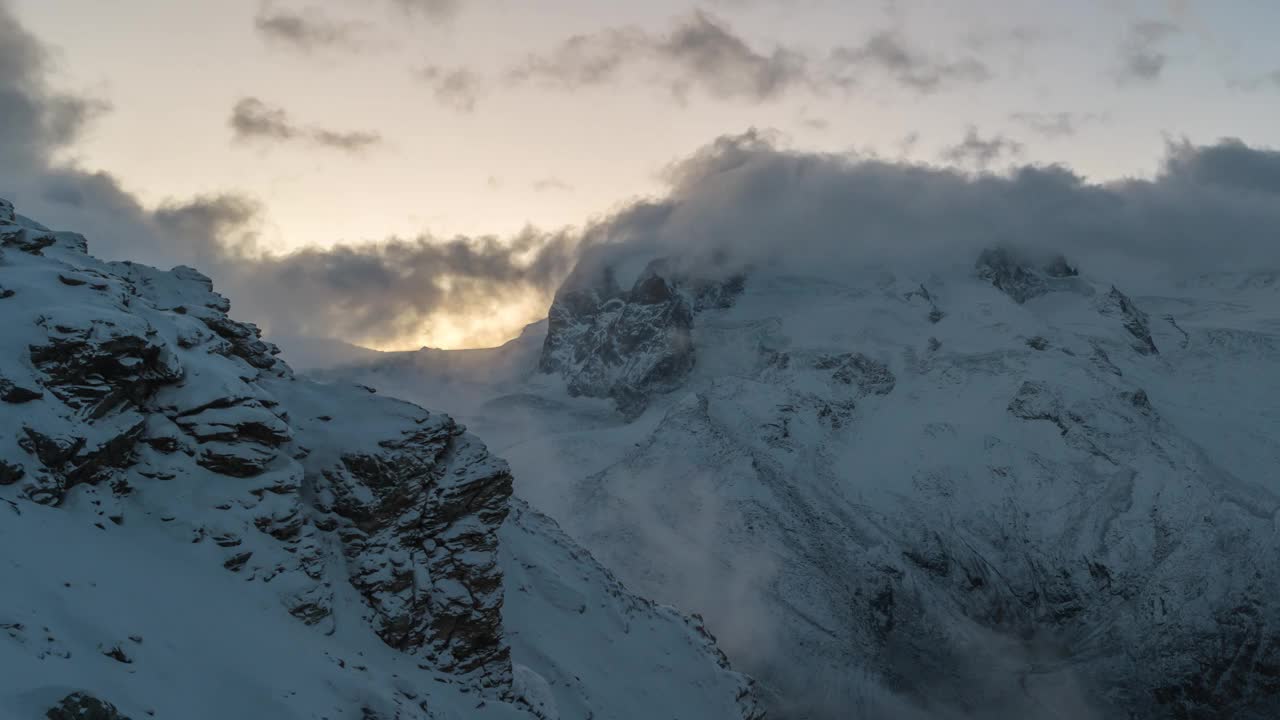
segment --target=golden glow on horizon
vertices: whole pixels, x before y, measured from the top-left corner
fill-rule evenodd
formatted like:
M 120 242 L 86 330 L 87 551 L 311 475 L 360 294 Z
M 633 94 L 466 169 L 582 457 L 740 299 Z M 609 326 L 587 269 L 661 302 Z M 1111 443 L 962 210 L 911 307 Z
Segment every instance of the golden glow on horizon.
M 410 351 L 426 347 L 447 350 L 480 349 L 498 347 L 519 336 L 526 326 L 545 318 L 550 298 L 538 296 L 496 305 L 492 307 L 461 314 L 437 314 L 428 319 L 420 333 L 408 338 L 379 343 L 356 343 L 371 349 L 387 352 Z

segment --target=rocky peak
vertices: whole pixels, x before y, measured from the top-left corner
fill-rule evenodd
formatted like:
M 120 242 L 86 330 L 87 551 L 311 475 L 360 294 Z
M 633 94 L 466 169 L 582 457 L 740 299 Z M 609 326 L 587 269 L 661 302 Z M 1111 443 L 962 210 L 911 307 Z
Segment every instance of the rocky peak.
M 1010 248 L 1000 247 L 985 250 L 981 253 L 976 264 L 979 276 L 988 281 L 995 287 L 1008 295 L 1017 303 L 1022 304 L 1033 298 L 1043 295 L 1058 287 L 1058 281 L 1078 276 L 1078 270 L 1069 264 L 1062 255 L 1053 256 L 1048 262 L 1036 264 L 1022 254 Z
M 86 254 L 82 236 L 19 226 L 11 204 L 0 202 L 0 286 L 6 290 L 0 354 L 0 488 L 7 496 L 75 512 L 71 497 L 91 498 L 98 515 L 120 526 L 152 513 L 190 524 L 194 542 L 217 545 L 226 571 L 278 587 L 282 604 L 299 622 L 333 628 L 338 621 L 337 581 L 354 587 L 365 604 L 361 617 L 388 646 L 421 659 L 426 667 L 493 696 L 509 696 L 512 667 L 502 631 L 503 590 L 497 560 L 497 532 L 507 513 L 512 475 L 453 419 L 353 388 L 327 388 L 297 379 L 255 326 L 229 318 L 230 305 L 207 277 L 186 266 L 166 272 L 131 263 L 103 263 Z M 73 697 L 58 712 L 83 714 L 89 700 Z
M 670 260 L 660 259 L 650 262 L 629 290 L 622 290 L 611 267 L 605 267 L 592 282 L 575 276 L 558 292 L 549 314 L 548 331 L 540 361 L 541 371 L 563 375 L 571 395 L 613 399 L 619 410 L 627 417 L 635 417 L 644 411 L 652 394 L 669 392 L 679 388 L 696 363 L 692 332 L 696 315 L 702 311 L 729 307 L 744 288 L 744 277 L 738 276 L 716 280 L 696 277 L 676 269 Z
M 1159 353 L 1152 336 L 1147 314 L 1136 306 L 1130 298 L 1113 285 L 1109 291 L 1098 300 L 1098 311 L 1105 316 L 1118 317 L 1122 322 L 1125 329 L 1134 339 L 1132 346 L 1135 351 L 1143 355 L 1154 355 Z

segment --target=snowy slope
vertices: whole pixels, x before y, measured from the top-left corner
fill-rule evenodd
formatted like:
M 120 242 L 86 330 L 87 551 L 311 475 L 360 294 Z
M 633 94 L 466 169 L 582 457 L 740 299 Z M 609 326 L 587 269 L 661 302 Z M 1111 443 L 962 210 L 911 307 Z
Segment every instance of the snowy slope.
M 1125 279 L 1051 257 L 1034 261 L 996 249 L 961 266 L 840 268 L 819 278 L 756 268 L 732 302 L 709 305 L 671 327 L 609 282 L 585 301 L 580 279 L 562 293 L 545 346 L 525 338 L 471 359 L 485 373 L 441 375 L 406 358 L 337 373 L 418 400 L 454 390 L 457 411 L 513 464 L 517 492 L 550 513 L 632 588 L 703 615 L 734 663 L 762 680 L 780 717 L 1273 717 L 1280 712 L 1280 482 L 1280 287 L 1273 273 L 1144 283 L 1141 297 L 1124 294 Z M 651 339 L 690 340 L 695 362 L 646 386 L 628 368 L 656 366 L 680 344 Z M 691 308 L 701 292 L 672 274 L 668 285 Z M 645 338 L 646 360 L 615 352 L 625 337 Z
M 512 498 L 509 467 L 450 418 L 355 386 L 322 386 L 296 378 L 253 327 L 228 319 L 229 303 L 212 291 L 210 280 L 188 267 L 166 272 L 128 263 L 101 263 L 87 254 L 83 236 L 49 231 L 0 203 L 0 503 L 0 718 L 36 718 L 60 704 L 70 717 L 110 705 L 120 717 L 203 718 L 751 718 L 757 714 L 749 680 L 732 670 L 699 623 L 631 595 L 547 519 Z

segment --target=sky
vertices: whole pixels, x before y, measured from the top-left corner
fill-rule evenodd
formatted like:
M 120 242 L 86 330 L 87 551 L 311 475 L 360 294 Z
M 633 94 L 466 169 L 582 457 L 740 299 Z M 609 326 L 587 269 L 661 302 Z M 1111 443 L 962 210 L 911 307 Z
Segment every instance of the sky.
M 776 151 L 1008 177 L 1020 167 L 1060 164 L 1085 183 L 1103 185 L 1159 177 L 1180 147 L 1204 147 L 1235 137 L 1251 148 L 1280 147 L 1280 50 L 1269 30 L 1280 26 L 1280 4 L 1258 0 L 968 0 L 723 0 L 628 3 L 599 0 L 365 0 L 1 0 L 0 72 L 9 74 L 11 125 L 37 134 L 0 167 L 0 192 L 45 223 L 86 233 L 96 253 L 162 265 L 188 261 L 210 273 L 245 316 L 275 335 L 333 337 L 381 349 L 498 344 L 541 316 L 584 242 L 643 202 L 660 202 L 690 189 L 672 176 L 718 140 L 757 131 Z

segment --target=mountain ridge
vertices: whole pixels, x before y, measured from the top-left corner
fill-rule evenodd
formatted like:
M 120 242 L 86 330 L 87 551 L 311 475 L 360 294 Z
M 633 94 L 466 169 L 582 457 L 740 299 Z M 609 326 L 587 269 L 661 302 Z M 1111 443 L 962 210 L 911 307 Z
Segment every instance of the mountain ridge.
M 1280 703 L 1272 674 L 1280 655 L 1275 597 L 1278 494 L 1267 470 L 1280 456 L 1272 433 L 1280 388 L 1263 369 L 1280 365 L 1267 281 L 1215 278 L 1136 297 L 1055 255 L 1031 260 L 1011 248 L 995 248 L 961 267 L 902 269 L 874 265 L 813 278 L 770 267 L 750 271 L 732 302 L 692 314 L 666 329 L 652 312 L 629 313 L 630 296 L 602 290 L 582 311 L 583 281 L 566 284 L 562 317 L 609 314 L 608 322 L 550 323 L 544 343 L 522 342 L 470 360 L 480 375 L 455 374 L 442 386 L 431 363 L 375 364 L 334 373 L 410 397 L 455 387 L 457 412 L 495 441 L 523 477 L 568 477 L 567 483 L 517 486 L 633 587 L 704 616 L 733 661 L 762 680 L 780 717 L 844 717 L 854 707 L 871 717 L 1220 717 L 1268 717 Z M 607 384 L 593 393 L 574 392 L 576 366 L 545 362 L 548 352 L 618 369 L 601 328 L 626 336 L 689 338 L 684 374 L 645 386 L 624 372 L 611 376 L 641 398 L 640 413 L 600 405 L 615 397 Z
M 750 680 L 732 670 L 701 623 L 633 596 L 547 519 L 512 498 L 510 468 L 453 418 L 355 386 L 321 386 L 296 376 L 254 326 L 233 320 L 209 278 L 186 266 L 163 271 L 132 263 L 102 263 L 89 255 L 83 235 L 47 230 L 0 202 L 0 305 L 7 319 L 0 333 L 0 557 L 11 580 L 0 591 L 0 711 L 21 716 L 94 710 L 127 716 L 331 718 L 586 717 L 648 717 L 639 699 L 650 695 L 653 708 L 731 718 L 758 718 Z M 614 678 L 599 671 L 611 659 L 628 673 Z

